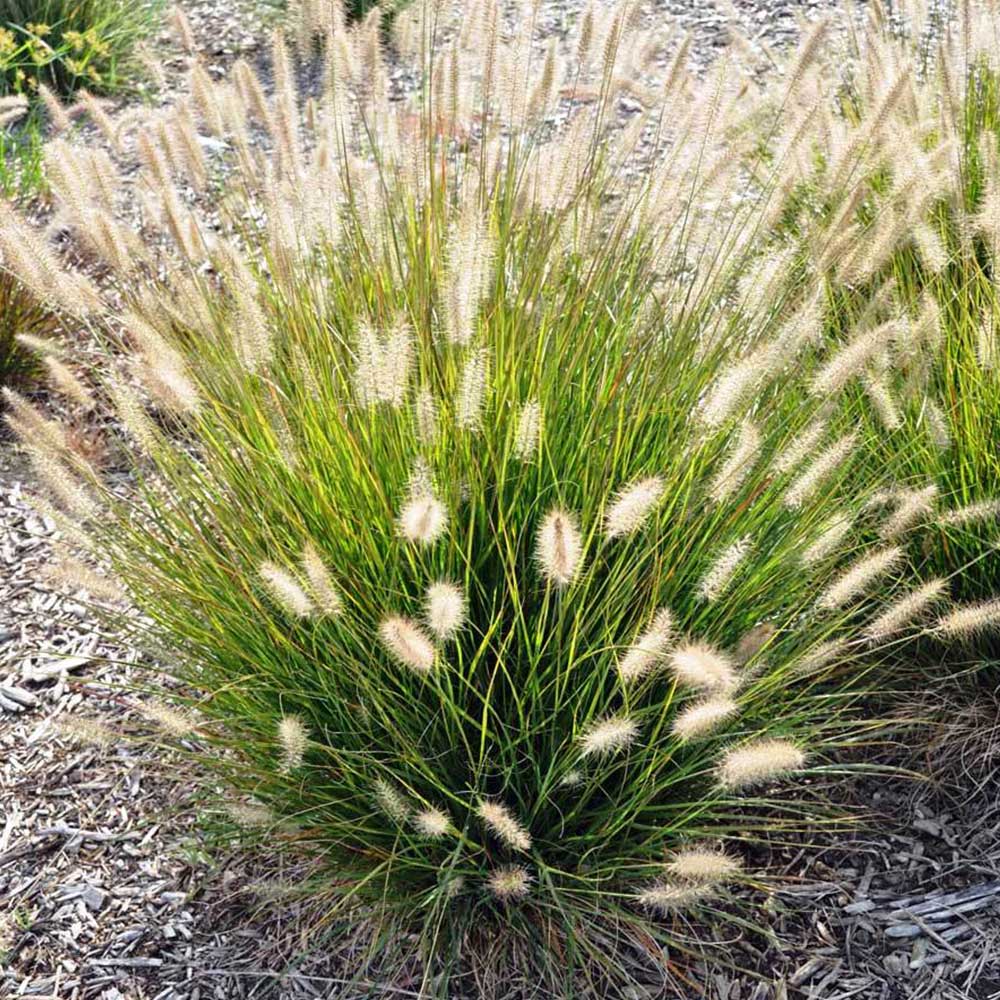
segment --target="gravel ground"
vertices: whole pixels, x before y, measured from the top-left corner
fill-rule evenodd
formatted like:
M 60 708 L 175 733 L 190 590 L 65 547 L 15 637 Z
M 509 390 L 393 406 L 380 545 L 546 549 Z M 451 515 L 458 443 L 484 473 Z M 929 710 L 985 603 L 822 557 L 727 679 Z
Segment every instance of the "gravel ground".
M 24 500 L 31 480 L 9 442 L 0 437 L 0 996 L 58 1000 L 173 1000 L 415 996 L 416 978 L 399 977 L 384 991 L 344 985 L 356 966 L 361 942 L 349 938 L 300 958 L 298 932 L 310 918 L 287 904 L 264 906 L 251 887 L 295 874 L 267 870 L 267 859 L 208 851 L 195 822 L 195 787 L 148 743 L 128 740 L 102 747 L 82 744 L 69 733 L 73 720 L 94 720 L 116 731 L 141 732 L 136 686 L 148 678 L 148 666 L 104 627 L 80 599 L 53 592 L 41 577 L 57 533 Z M 1000 996 L 1000 850 L 994 744 L 984 736 L 996 724 L 997 706 L 989 702 L 968 733 L 947 733 L 942 746 L 968 745 L 970 760 L 931 748 L 925 761 L 900 751 L 899 765 L 938 773 L 937 783 L 861 782 L 853 805 L 871 815 L 865 838 L 847 839 L 818 832 L 807 846 L 777 848 L 759 861 L 774 871 L 794 872 L 794 881 L 775 891 L 763 910 L 760 930 L 719 945 L 719 966 L 693 964 L 685 972 L 697 989 L 636 989 L 636 999 L 678 995 L 735 1000 L 794 997 L 822 1000 L 983 1000 Z M 209 70 L 220 70 L 239 54 L 262 58 L 268 12 L 250 1 L 186 3 L 185 7 Z M 700 59 L 725 43 L 725 13 L 699 0 L 667 0 L 642 5 L 649 20 L 672 16 L 694 31 Z M 740 0 L 734 7 L 751 33 L 779 43 L 793 37 L 796 14 L 808 15 L 828 4 Z M 189 57 L 166 32 L 160 42 L 164 71 L 172 86 L 181 78 Z M 545 0 L 555 26 L 579 9 L 581 0 Z M 755 970 L 758 978 L 726 971 L 734 966 Z M 81 357 L 97 357 L 84 343 Z

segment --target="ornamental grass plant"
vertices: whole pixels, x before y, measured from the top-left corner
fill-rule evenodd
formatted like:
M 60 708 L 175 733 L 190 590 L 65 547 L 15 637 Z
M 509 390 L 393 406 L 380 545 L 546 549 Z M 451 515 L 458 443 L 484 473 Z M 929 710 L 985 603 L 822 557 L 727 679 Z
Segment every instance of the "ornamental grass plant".
M 944 641 L 968 632 L 977 610 L 950 604 L 951 579 L 914 572 L 913 520 L 885 501 L 895 482 L 861 452 L 865 399 L 853 391 L 859 371 L 940 332 L 890 320 L 877 289 L 846 332 L 823 270 L 802 251 L 773 249 L 789 209 L 785 179 L 807 132 L 796 115 L 822 67 L 811 35 L 780 77 L 754 87 L 726 60 L 698 78 L 686 70 L 687 49 L 640 28 L 629 5 L 588 11 L 569 39 L 541 39 L 528 7 L 511 23 L 489 2 L 455 22 L 431 6 L 410 7 L 392 22 L 394 49 L 424 87 L 391 97 L 378 14 L 351 28 L 335 7 L 321 40 L 322 83 L 300 94 L 293 59 L 281 37 L 274 39 L 272 93 L 242 61 L 222 81 L 193 66 L 190 100 L 143 122 L 101 120 L 113 153 L 56 140 L 46 158 L 61 229 L 74 237 L 89 272 L 64 269 L 44 235 L 6 209 L 0 222 L 0 254 L 29 290 L 103 336 L 130 370 L 93 388 L 115 407 L 136 490 L 112 490 L 63 428 L 11 392 L 11 414 L 66 539 L 57 577 L 111 607 L 124 596 L 141 611 L 136 638 L 155 646 L 182 694 L 153 712 L 163 741 L 217 775 L 226 791 L 213 806 L 270 849 L 310 853 L 322 874 L 300 888 L 323 909 L 323 923 L 371 921 L 374 952 L 418 942 L 425 993 L 443 995 L 466 974 L 501 993 L 512 977 L 561 996 L 627 996 L 638 958 L 655 975 L 699 945 L 689 919 L 743 921 L 767 877 L 746 867 L 746 848 L 832 818 L 826 786 L 845 769 L 839 752 L 878 737 L 861 706 L 889 649 L 916 633 Z M 115 215 L 130 192 L 139 208 L 138 228 Z M 645 109 L 624 123 L 616 109 L 625 94 Z

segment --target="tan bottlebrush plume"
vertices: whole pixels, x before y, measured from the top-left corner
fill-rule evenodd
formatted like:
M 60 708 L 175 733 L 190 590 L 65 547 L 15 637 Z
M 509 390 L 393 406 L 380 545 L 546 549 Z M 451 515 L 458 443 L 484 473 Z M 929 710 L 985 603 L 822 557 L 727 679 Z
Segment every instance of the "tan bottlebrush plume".
M 881 536 L 886 539 L 896 538 L 928 518 L 933 512 L 934 504 L 940 489 L 932 484 L 920 490 L 901 490 L 896 499 L 896 509 L 883 524 L 880 529 Z
M 717 600 L 730 585 L 738 569 L 750 551 L 750 540 L 748 536 L 738 540 L 724 550 L 709 568 L 699 585 L 698 594 L 701 598 L 711 603 Z
M 87 591 L 92 598 L 113 601 L 124 601 L 128 598 L 122 587 L 114 580 L 97 572 L 81 560 L 64 555 L 56 562 L 43 569 L 43 575 L 46 579 L 63 586 Z
M 108 389 L 116 413 L 126 431 L 131 435 L 142 450 L 149 454 L 155 449 L 158 443 L 157 432 L 154 425 L 147 415 L 145 408 L 139 398 L 128 384 L 118 378 L 110 382 Z
M 493 896 L 502 902 L 510 902 L 525 898 L 530 892 L 534 878 L 525 867 L 517 865 L 508 865 L 494 869 L 487 878 L 487 885 Z
M 792 667 L 791 672 L 793 676 L 807 677 L 840 659 L 850 656 L 850 647 L 848 641 L 842 638 L 822 642 L 816 645 L 802 656 Z
M 637 894 L 636 899 L 645 909 L 662 916 L 667 916 L 678 911 L 690 908 L 710 897 L 713 893 L 713 887 L 709 884 L 674 884 L 666 882 L 661 882 L 650 886 Z
M 399 616 L 389 616 L 379 625 L 379 636 L 386 649 L 398 662 L 419 674 L 428 674 L 433 667 L 436 659 L 436 652 L 432 642 L 419 626 L 409 619 Z
M 296 180 L 302 176 L 302 156 L 299 132 L 299 114 L 294 69 L 282 29 L 274 30 L 272 38 L 271 57 L 274 92 L 274 110 L 275 140 L 279 171 L 284 177 Z
M 354 384 L 358 400 L 362 405 L 369 406 L 385 403 L 397 408 L 402 405 L 408 387 L 413 364 L 413 342 L 411 332 L 405 324 L 401 323 L 385 337 L 381 336 L 369 325 L 363 325 L 359 331 Z
M 444 298 L 443 307 L 446 336 L 451 343 L 463 345 L 471 342 L 475 333 L 477 313 L 488 289 L 494 253 L 493 240 L 487 220 L 483 218 L 474 204 L 470 202 L 464 208 L 453 226 L 449 240 L 447 270 L 444 282 Z
M 102 134 L 104 138 L 115 152 L 120 154 L 122 149 L 117 127 L 114 121 L 105 110 L 103 103 L 86 89 L 78 91 L 78 102 Z
M 669 655 L 668 664 L 679 684 L 706 690 L 732 688 L 737 683 L 732 661 L 723 653 L 705 643 L 691 642 L 677 648 Z
M 617 668 L 620 679 L 625 683 L 630 683 L 647 675 L 663 660 L 673 639 L 674 633 L 673 616 L 669 608 L 662 608 L 657 611 L 648 627 L 644 630 L 617 664 Z
M 973 503 L 941 514 L 937 519 L 937 524 L 944 527 L 963 527 L 983 521 L 988 521 L 1000 518 L 1000 500 L 989 500 Z
M 90 409 L 94 404 L 94 399 L 90 391 L 76 375 L 64 364 L 52 355 L 46 355 L 43 360 L 48 370 L 49 376 L 56 389 L 64 396 L 86 409 Z
M 414 408 L 418 440 L 425 448 L 430 446 L 436 441 L 438 430 L 438 416 L 436 403 L 432 394 L 427 389 L 421 389 L 417 394 L 415 399 Z
M 477 808 L 477 814 L 489 830 L 503 843 L 514 850 L 525 852 L 531 850 L 532 842 L 530 834 L 505 805 L 494 801 L 481 801 Z
M 391 819 L 400 825 L 406 823 L 410 816 L 411 811 L 410 804 L 401 792 L 389 781 L 380 778 L 375 781 L 374 785 L 376 802 L 379 808 Z
M 514 451 L 517 458 L 523 462 L 530 462 L 536 457 L 539 448 L 541 428 L 541 408 L 537 400 L 530 400 L 523 405 L 519 414 L 515 438 Z
M 170 19 L 171 26 L 185 51 L 189 55 L 194 55 L 197 50 L 197 44 L 195 35 L 185 12 L 180 6 L 176 6 L 171 9 Z
M 942 410 L 933 400 L 929 399 L 925 401 L 924 415 L 931 440 L 939 450 L 946 451 L 951 445 L 951 434 L 948 422 Z
M 304 547 L 301 558 L 303 572 L 308 582 L 308 589 L 317 609 L 322 613 L 328 615 L 340 614 L 343 604 L 341 596 L 321 555 L 314 543 L 310 541 Z
M 297 769 L 302 765 L 309 740 L 307 731 L 301 719 L 293 714 L 282 717 L 278 727 L 278 737 L 282 752 L 280 764 L 280 770 L 287 774 Z
M 848 514 L 842 514 L 836 516 L 827 522 L 818 538 L 802 552 L 802 560 L 805 565 L 812 566 L 820 562 L 838 550 L 851 531 L 853 524 L 853 517 Z
M 536 545 L 536 559 L 545 578 L 550 582 L 560 586 L 565 586 L 572 582 L 579 570 L 583 554 L 581 537 L 573 516 L 562 509 L 557 508 L 550 511 L 543 520 L 539 530 Z
M 727 750 L 717 767 L 717 777 L 720 784 L 727 789 L 739 789 L 770 782 L 776 779 L 802 770 L 806 762 L 804 751 L 789 740 L 762 738 L 753 742 Z
M 888 431 L 898 430 L 902 425 L 902 419 L 899 413 L 896 403 L 884 378 L 869 373 L 861 378 L 867 395 L 884 429 Z
M 228 815 L 237 825 L 247 828 L 258 828 L 269 827 L 275 823 L 276 817 L 272 810 L 262 804 L 254 802 L 234 802 L 226 804 L 225 810 Z
M 678 713 L 671 728 L 675 736 L 682 740 L 690 740 L 705 737 L 714 732 L 728 720 L 738 713 L 739 705 L 728 697 L 717 697 L 694 703 Z
M 857 439 L 857 435 L 852 433 L 842 437 L 820 453 L 815 459 L 790 485 L 783 498 L 784 505 L 792 509 L 799 509 L 810 499 L 829 477 L 839 469 L 854 450 Z
M 26 97 L 22 95 L 11 95 L 0 98 L 0 128 L 4 128 L 9 124 L 23 117 L 29 109 L 29 103 Z
M 489 355 L 485 347 L 472 352 L 465 361 L 455 400 L 455 417 L 458 427 L 465 430 L 478 430 L 481 424 L 489 372 Z
M 25 451 L 31 463 L 34 473 L 55 501 L 62 509 L 83 521 L 93 519 L 98 515 L 100 508 L 88 489 L 66 465 L 47 450 L 26 446 Z M 17 430 L 16 421 L 7 420 Z
M 761 446 L 760 431 L 749 421 L 744 421 L 729 455 L 716 474 L 710 487 L 709 494 L 714 501 L 721 503 L 731 497 L 739 488 L 751 471 L 757 460 Z
M 639 481 L 617 493 L 611 505 L 606 512 L 604 522 L 606 538 L 613 539 L 633 534 L 644 525 L 661 499 L 664 488 L 663 480 L 657 475 Z
M 985 632 L 997 631 L 1000 627 L 1000 599 L 995 598 L 983 602 L 958 606 L 938 619 L 933 629 L 936 634 L 951 639 L 969 638 Z
M 104 749 L 108 748 L 120 741 L 121 737 L 107 726 L 93 719 L 77 717 L 60 717 L 54 721 L 54 730 L 57 735 L 75 742 Z
M 418 832 L 425 836 L 435 838 L 444 836 L 453 828 L 449 816 L 443 811 L 434 807 L 429 807 L 417 812 L 413 817 L 413 823 Z
M 580 757 L 611 755 L 625 749 L 633 743 L 639 734 L 639 727 L 635 721 L 622 716 L 616 716 L 593 722 L 580 736 Z
M 737 363 L 722 373 L 711 388 L 708 394 L 698 408 L 696 416 L 701 424 L 710 429 L 720 428 L 757 388 L 770 371 L 770 355 L 764 352 L 759 351 L 750 357 Z
M 976 355 L 979 365 L 984 371 L 992 371 L 1000 366 L 1000 339 L 992 327 L 984 322 L 979 324 L 977 328 Z
M 775 471 L 782 474 L 789 472 L 813 454 L 827 432 L 827 425 L 825 421 L 820 420 L 810 426 L 797 436 L 793 440 L 776 458 L 774 462 Z
M 441 502 L 424 488 L 416 490 L 401 510 L 398 523 L 400 535 L 407 541 L 414 544 L 430 545 L 437 541 L 445 532 L 448 522 L 447 511 Z
M 863 375 L 868 364 L 877 354 L 885 349 L 896 329 L 896 322 L 881 325 L 873 330 L 866 330 L 857 335 L 846 345 L 839 350 L 819 371 L 813 379 L 811 389 L 814 394 L 820 396 L 830 396 L 844 388 L 853 379 Z
M 913 622 L 933 604 L 947 597 L 948 592 L 946 580 L 934 579 L 898 599 L 864 628 L 863 635 L 871 642 L 880 642 L 894 635 Z
M 817 607 L 822 610 L 834 610 L 843 607 L 858 598 L 877 580 L 897 567 L 903 558 L 903 550 L 898 547 L 891 547 L 865 556 L 855 562 L 824 591 L 817 600 Z
M 272 599 L 291 616 L 301 618 L 309 616 L 314 610 L 311 600 L 293 575 L 273 562 L 264 561 L 259 567 L 258 573 Z
M 5 416 L 6 421 L 17 434 L 22 443 L 33 450 L 47 454 L 57 460 L 63 460 L 67 456 L 68 445 L 65 427 L 56 421 L 45 418 L 38 409 L 20 394 L 5 386 L 0 392 L 4 402 L 9 411 Z
M 45 84 L 39 84 L 38 90 L 48 115 L 50 126 L 54 133 L 58 134 L 72 127 L 72 120 L 65 105 Z
M 667 873 L 682 881 L 703 884 L 711 884 L 733 879 L 742 872 L 743 866 L 739 859 L 711 847 L 693 847 L 677 852 L 665 866 Z
M 216 85 L 207 71 L 200 62 L 194 61 L 190 67 L 189 88 L 192 99 L 202 123 L 211 134 L 222 138 L 225 134 L 225 124 L 217 98 Z
M 140 710 L 142 714 L 169 735 L 175 738 L 183 738 L 191 735 L 195 728 L 194 721 L 189 713 L 158 701 L 150 701 L 142 704 Z
M 142 346 L 142 357 L 136 361 L 134 369 L 141 382 L 154 400 L 166 409 L 178 414 L 196 413 L 201 405 L 200 394 L 188 374 L 186 365 L 180 355 L 160 338 L 145 340 Z
M 448 582 L 438 582 L 428 588 L 425 600 L 425 613 L 428 626 L 440 641 L 446 641 L 454 637 L 463 625 L 466 612 L 464 595 L 460 587 Z

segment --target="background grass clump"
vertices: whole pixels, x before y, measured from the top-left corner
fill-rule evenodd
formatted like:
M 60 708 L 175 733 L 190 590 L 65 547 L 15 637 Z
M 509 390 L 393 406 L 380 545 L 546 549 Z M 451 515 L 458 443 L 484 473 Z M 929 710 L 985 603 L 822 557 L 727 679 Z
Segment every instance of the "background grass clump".
M 81 88 L 106 93 L 119 90 L 128 82 L 136 67 L 136 47 L 155 30 L 164 6 L 159 0 L 4 0 L 0 5 L 0 92 L 34 95 L 42 84 L 60 95 L 68 95 Z
M 322 84 L 303 96 L 283 41 L 274 42 L 272 95 L 244 62 L 219 82 L 194 69 L 193 102 L 120 136 L 117 159 L 62 141 L 49 151 L 62 224 L 101 265 L 112 295 L 59 264 L 32 226 L 5 216 L 0 243 L 28 289 L 101 332 L 130 359 L 132 377 L 106 383 L 136 460 L 137 494 L 122 500 L 69 444 L 66 433 L 13 393 L 11 409 L 68 539 L 60 574 L 102 601 L 127 593 L 185 695 L 154 715 L 175 746 L 226 780 L 218 807 L 269 847 L 311 852 L 321 873 L 302 887 L 331 921 L 373 920 L 377 942 L 419 940 L 428 991 L 464 971 L 514 973 L 561 995 L 626 995 L 630 972 L 610 939 L 662 970 L 662 945 L 683 952 L 687 915 L 740 922 L 762 876 L 745 870 L 745 847 L 830 816 L 823 789 L 843 767 L 838 754 L 877 728 L 858 713 L 885 647 L 917 632 L 937 641 L 963 634 L 970 610 L 949 607 L 950 580 L 916 574 L 912 520 L 885 499 L 898 484 L 862 455 L 858 359 L 892 358 L 903 329 L 873 297 L 843 344 L 826 276 L 804 252 L 768 253 L 785 165 L 760 143 L 772 96 L 794 108 L 817 71 L 815 42 L 761 95 L 723 63 L 699 81 L 657 36 L 640 46 L 623 7 L 585 16 L 578 35 L 530 60 L 531 25 L 507 38 L 491 4 L 459 24 L 436 23 L 433 7 L 406 10 L 392 25 L 397 47 L 434 86 L 392 102 L 377 20 L 352 28 L 334 17 Z M 143 211 L 140 235 L 112 213 L 125 176 L 134 177 Z M 219 177 L 221 215 L 208 219 L 177 182 L 201 191 Z M 622 127 L 615 111 L 620 93 L 639 94 L 649 109 Z M 569 92 L 584 95 L 558 129 L 550 121 Z M 225 152 L 206 159 L 203 133 L 223 140 Z

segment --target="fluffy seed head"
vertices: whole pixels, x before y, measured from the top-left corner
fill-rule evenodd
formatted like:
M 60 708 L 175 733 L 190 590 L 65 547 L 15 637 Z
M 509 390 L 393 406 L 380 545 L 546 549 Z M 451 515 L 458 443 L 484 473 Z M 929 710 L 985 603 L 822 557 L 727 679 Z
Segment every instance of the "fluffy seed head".
M 304 548 L 302 554 L 302 568 L 308 582 L 311 595 L 317 607 L 323 614 L 332 615 L 338 614 L 342 609 L 342 600 L 322 557 L 315 545 L 310 541 Z
M 733 495 L 744 481 L 756 463 L 761 447 L 761 435 L 757 428 L 749 421 L 744 421 L 729 455 L 716 474 L 710 487 L 709 494 L 714 501 L 721 503 Z
M 722 724 L 738 712 L 738 704 L 728 697 L 717 697 L 698 702 L 683 709 L 676 717 L 672 726 L 672 731 L 680 740 L 691 740 L 706 736 L 717 730 Z
M 886 539 L 896 538 L 927 518 L 933 511 L 935 501 L 939 491 L 936 485 L 932 484 L 920 490 L 903 490 L 895 497 L 897 508 L 884 523 L 880 530 L 881 536 Z
M 374 784 L 376 804 L 390 818 L 402 826 L 410 816 L 410 807 L 406 799 L 398 789 L 388 781 L 380 778 Z
M 528 895 L 534 880 L 528 869 L 519 865 L 506 865 L 493 870 L 487 878 L 487 884 L 491 893 L 500 901 L 507 902 L 522 899 Z
M 150 701 L 142 705 L 141 710 L 144 716 L 154 722 L 164 731 L 175 738 L 182 738 L 191 734 L 194 728 L 193 720 L 189 714 L 158 701 Z
M 983 602 L 959 606 L 939 618 L 934 628 L 935 633 L 946 638 L 957 639 L 968 638 L 982 633 L 1000 630 L 1000 599 L 993 599 Z
M 844 462 L 854 449 L 856 442 L 856 435 L 852 433 L 841 438 L 819 454 L 816 458 L 790 485 L 784 496 L 784 504 L 792 509 L 800 509 L 816 492 L 821 486 Z
M 447 527 L 447 513 L 443 505 L 431 493 L 421 493 L 412 497 L 402 508 L 399 519 L 399 530 L 403 538 L 409 542 L 430 545 L 439 539 Z
M 853 518 L 846 514 L 841 514 L 828 521 L 823 530 L 816 540 L 805 549 L 802 554 L 802 561 L 807 566 L 812 566 L 818 563 L 837 550 L 850 533 L 853 523 Z
M 861 558 L 854 563 L 823 592 L 817 601 L 817 607 L 822 610 L 834 610 L 843 607 L 862 595 L 873 582 L 890 571 L 899 564 L 903 557 L 903 550 L 897 547 L 892 547 Z
M 489 830 L 501 841 L 509 847 L 515 850 L 526 852 L 531 849 L 532 841 L 530 834 L 514 816 L 508 808 L 501 803 L 490 801 L 481 801 L 477 809 L 477 813 Z
M 937 518 L 937 524 L 946 527 L 963 527 L 981 521 L 992 520 L 1000 518 L 1000 500 L 988 500 L 967 505 L 944 513 Z
M 808 676 L 839 659 L 848 655 L 849 646 L 845 637 L 817 644 L 794 665 L 791 672 L 793 676 Z
M 732 748 L 724 755 L 717 768 L 718 781 L 724 788 L 735 789 L 758 785 L 801 770 L 805 764 L 805 754 L 800 748 L 787 740 L 762 738 L 743 746 Z
M 678 852 L 665 866 L 669 873 L 682 881 L 703 884 L 717 883 L 734 878 L 743 870 L 741 861 L 721 851 L 707 847 L 697 847 Z
M 870 642 L 877 642 L 894 635 L 914 620 L 931 605 L 947 596 L 947 582 L 942 579 L 936 579 L 929 582 L 898 599 L 864 629 L 864 635 Z
M 470 354 L 466 361 L 458 388 L 455 404 L 455 419 L 459 428 L 466 430 L 476 430 L 480 427 L 489 372 L 489 355 L 485 349 L 478 349 Z
M 523 462 L 530 462 L 536 455 L 539 447 L 541 424 L 541 407 L 537 401 L 532 400 L 522 406 L 518 419 L 514 450 L 518 459 Z
M 462 626 L 465 616 L 465 601 L 461 588 L 453 584 L 439 581 L 428 588 L 426 596 L 426 618 L 428 626 L 439 640 L 446 641 L 454 636 Z
M 620 679 L 625 683 L 635 681 L 648 674 L 665 655 L 673 638 L 673 617 L 669 608 L 661 608 L 656 613 L 648 628 L 639 636 L 634 644 L 619 661 L 617 667 Z
M 592 723 L 582 735 L 580 739 L 580 757 L 612 755 L 626 748 L 633 743 L 639 734 L 639 727 L 633 720 L 620 716 L 616 716 Z
M 689 908 L 713 894 L 710 884 L 672 884 L 665 881 L 650 886 L 635 896 L 643 907 L 654 913 L 665 916 L 678 911 Z
M 92 719 L 77 717 L 67 717 L 56 720 L 54 727 L 57 734 L 72 741 L 101 748 L 108 748 L 118 741 L 120 737 L 108 727 Z
M 379 633 L 382 643 L 393 657 L 403 665 L 420 674 L 428 674 L 433 667 L 436 656 L 433 644 L 428 636 L 412 621 L 400 616 L 390 616 L 380 624 Z
M 611 539 L 633 534 L 641 528 L 662 496 L 664 484 L 661 478 L 653 476 L 639 481 L 619 493 L 605 515 L 605 535 Z
M 776 458 L 774 464 L 775 471 L 779 473 L 787 473 L 797 466 L 813 453 L 825 435 L 827 428 L 825 422 L 819 421 L 809 427 L 796 437 Z
M 414 825 L 419 832 L 426 836 L 435 838 L 443 836 L 451 829 L 451 823 L 447 814 L 441 810 L 433 807 L 429 807 L 416 813 L 413 818 Z
M 301 766 L 308 743 L 308 736 L 305 726 L 299 717 L 292 715 L 283 717 L 279 724 L 278 731 L 279 740 L 282 750 L 282 755 L 280 767 L 283 773 L 289 773 Z
M 225 810 L 231 819 L 240 826 L 248 828 L 265 827 L 272 825 L 275 821 L 275 817 L 272 811 L 262 804 L 251 802 L 233 802 L 226 805 Z
M 886 346 L 895 327 L 895 324 L 886 324 L 877 329 L 863 331 L 831 357 L 815 376 L 812 386 L 813 393 L 818 396 L 830 396 L 844 388 L 852 379 L 862 375 L 868 362 Z
M 43 568 L 42 577 L 62 586 L 86 590 L 92 598 L 116 601 L 127 600 L 126 592 L 114 580 L 100 574 L 79 559 L 65 556 L 55 563 Z
M 270 595 L 287 613 L 294 617 L 302 618 L 310 615 L 313 609 L 312 603 L 296 579 L 290 573 L 273 563 L 264 561 L 259 568 L 259 575 Z
M 704 643 L 692 642 L 679 647 L 672 652 L 668 660 L 669 667 L 680 684 L 701 689 L 711 690 L 729 689 L 735 686 L 736 679 L 732 663 L 725 654 Z
M 699 586 L 698 592 L 700 597 L 709 602 L 715 602 L 729 586 L 736 572 L 750 550 L 750 540 L 747 536 L 735 542 L 722 552 L 706 573 Z
M 438 425 L 437 406 L 433 396 L 427 389 L 421 389 L 416 396 L 414 407 L 418 439 L 423 446 L 431 446 L 437 437 Z
M 579 569 L 582 556 L 582 541 L 573 516 L 560 508 L 555 508 L 546 515 L 539 530 L 536 546 L 536 557 L 543 574 L 548 581 L 559 586 L 565 586 L 572 582 Z

